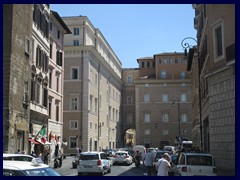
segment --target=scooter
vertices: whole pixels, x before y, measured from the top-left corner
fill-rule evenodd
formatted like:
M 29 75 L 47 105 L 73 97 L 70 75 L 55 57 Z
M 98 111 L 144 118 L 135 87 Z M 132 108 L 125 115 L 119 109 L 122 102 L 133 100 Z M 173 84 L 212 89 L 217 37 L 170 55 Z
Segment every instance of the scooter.
M 54 158 L 54 168 L 58 168 L 59 166 L 59 169 L 62 165 L 62 158 L 60 157 L 58 158 Z
M 140 157 L 136 156 L 134 162 L 135 162 L 135 166 L 138 167 L 140 166 Z

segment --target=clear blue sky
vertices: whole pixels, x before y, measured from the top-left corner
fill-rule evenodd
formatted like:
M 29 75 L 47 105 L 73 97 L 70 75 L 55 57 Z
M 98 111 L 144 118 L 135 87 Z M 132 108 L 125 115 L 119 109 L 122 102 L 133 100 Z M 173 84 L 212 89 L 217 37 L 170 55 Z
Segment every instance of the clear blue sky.
M 184 52 L 180 42 L 186 37 L 192 37 L 196 39 L 196 31 L 193 26 L 195 12 L 191 4 L 50 4 L 51 10 L 56 11 L 61 17 L 70 16 L 87 16 L 96 29 L 98 27 L 106 39 L 121 62 L 123 68 L 137 68 L 138 66 L 137 59 L 144 57 L 151 57 L 155 54 L 158 54 L 164 52 Z M 197 44 L 193 41 L 189 41 L 189 44 L 193 45 Z

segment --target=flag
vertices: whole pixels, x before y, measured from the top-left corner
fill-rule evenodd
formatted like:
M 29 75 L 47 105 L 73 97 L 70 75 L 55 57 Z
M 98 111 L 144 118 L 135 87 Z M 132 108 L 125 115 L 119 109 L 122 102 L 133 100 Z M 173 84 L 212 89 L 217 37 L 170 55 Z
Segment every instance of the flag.
M 50 132 L 49 137 L 49 142 L 51 142 L 51 139 L 54 138 L 55 140 L 55 136 L 51 133 L 53 132 Z
M 46 127 L 43 127 L 40 132 L 40 133 L 42 136 L 45 135 L 46 131 Z
M 58 139 L 56 133 L 54 138 L 57 143 L 58 141 Z
M 42 136 L 41 141 L 44 145 L 46 143 L 46 139 L 43 137 Z

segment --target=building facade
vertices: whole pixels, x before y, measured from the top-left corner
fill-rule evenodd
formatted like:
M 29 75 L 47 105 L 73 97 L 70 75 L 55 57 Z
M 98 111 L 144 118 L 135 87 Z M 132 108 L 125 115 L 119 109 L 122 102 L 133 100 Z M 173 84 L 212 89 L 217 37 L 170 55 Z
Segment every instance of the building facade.
M 54 11 L 50 11 L 50 23 L 49 28 L 50 38 L 49 67 L 49 75 L 48 73 L 49 78 L 48 105 L 48 112 L 49 116 L 48 123 L 48 140 L 51 144 L 50 143 L 51 156 L 52 158 L 54 154 L 58 149 L 62 150 L 62 145 L 66 143 L 63 140 L 63 100 L 64 96 L 63 92 L 64 68 L 64 35 L 71 32 L 61 18 L 58 13 Z
M 63 148 L 66 154 L 76 154 L 76 148 L 80 148 L 84 151 L 100 150 L 106 148 L 115 148 L 120 142 L 121 124 L 121 93 L 122 89 L 121 74 L 121 63 L 120 61 L 102 34 L 99 29 L 95 28 L 86 16 L 80 16 L 76 17 L 63 17 L 64 21 L 72 32 L 72 34 L 66 35 L 64 41 L 65 57 L 64 66 L 65 70 L 64 77 L 64 138 L 69 142 L 67 147 Z
M 204 152 L 210 152 L 214 156 L 219 176 L 220 175 L 235 175 L 235 4 L 194 4 L 193 7 L 195 10 L 194 26 L 197 31 L 197 36 L 199 57 L 196 59 L 199 61 L 200 69 L 200 88 L 201 92 L 200 96 L 202 131 L 202 146 Z
M 29 112 L 30 114 L 29 105 L 29 99 L 31 79 L 31 72 L 30 65 L 32 58 L 30 43 L 32 38 L 32 5 L 24 5 L 8 4 L 4 4 L 3 7 L 3 65 L 3 75 L 4 73 L 3 82 L 3 148 L 4 152 L 12 153 L 16 153 L 18 150 L 28 152 L 30 143 L 28 140 L 29 136 Z
M 191 102 L 192 98 L 191 93 L 191 83 L 189 74 L 187 71 L 187 64 L 182 53 L 166 53 L 156 54 L 152 57 L 140 58 L 138 59 L 139 67 L 138 69 L 127 69 L 123 70 L 123 80 L 124 84 L 123 95 L 123 114 L 125 114 L 123 124 L 129 124 L 134 121 L 134 127 L 136 130 L 136 144 L 140 144 L 149 147 L 157 147 L 161 148 L 165 145 L 175 145 L 176 140 L 176 136 L 180 136 L 184 138 L 192 139 L 192 119 Z

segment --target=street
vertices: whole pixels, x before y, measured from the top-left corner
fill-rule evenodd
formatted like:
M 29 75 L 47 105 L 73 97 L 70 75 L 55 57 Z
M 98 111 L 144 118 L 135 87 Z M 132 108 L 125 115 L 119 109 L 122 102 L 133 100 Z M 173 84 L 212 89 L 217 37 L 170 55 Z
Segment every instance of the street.
M 140 165 L 140 167 L 136 168 L 134 162 L 133 164 L 129 166 L 125 165 L 113 165 L 111 171 L 111 173 L 107 174 L 104 175 L 106 176 L 143 176 L 144 172 L 145 174 L 145 169 L 144 165 Z M 62 161 L 62 167 L 60 168 L 55 169 L 58 172 L 62 175 L 65 176 L 77 176 L 77 170 L 75 167 L 73 170 L 72 165 L 72 161 L 74 158 L 74 156 L 69 156 L 71 157 L 65 157 L 67 158 Z M 51 163 L 50 166 L 51 167 L 53 168 L 53 163 Z

